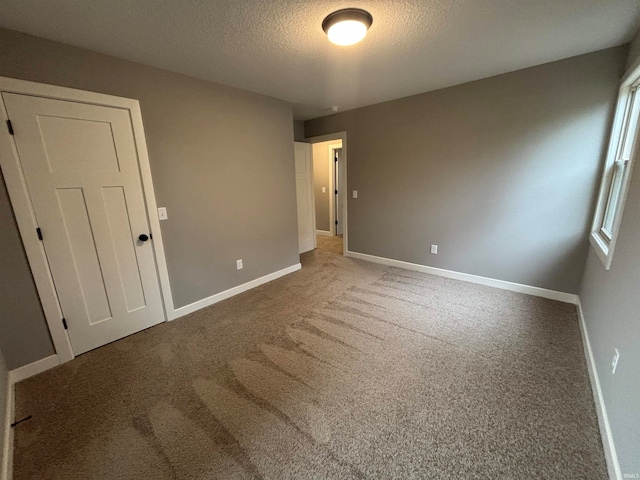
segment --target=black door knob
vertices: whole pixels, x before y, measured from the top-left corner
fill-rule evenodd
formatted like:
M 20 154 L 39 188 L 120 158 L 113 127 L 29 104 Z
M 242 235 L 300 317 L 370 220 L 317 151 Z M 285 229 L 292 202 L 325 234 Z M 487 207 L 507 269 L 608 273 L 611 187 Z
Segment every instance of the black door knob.
M 145 242 L 149 239 L 149 236 L 145 234 L 142 234 L 138 237 L 140 241 Z

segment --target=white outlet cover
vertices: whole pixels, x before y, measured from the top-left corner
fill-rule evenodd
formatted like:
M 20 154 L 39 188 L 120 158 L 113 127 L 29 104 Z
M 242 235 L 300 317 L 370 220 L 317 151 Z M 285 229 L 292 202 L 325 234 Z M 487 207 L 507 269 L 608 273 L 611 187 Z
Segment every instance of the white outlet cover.
M 431 245 L 431 249 L 430 250 L 431 254 L 437 254 L 438 252 L 438 245 Z
M 166 207 L 159 207 L 158 210 L 158 216 L 159 220 L 167 220 L 168 218 L 167 211 Z
M 326 187 L 322 187 L 322 193 L 326 193 Z
M 240 259 L 236 261 L 237 266 L 237 270 L 243 269 L 243 263 L 242 259 Z
M 353 190 L 353 198 L 358 198 L 358 194 L 357 190 Z

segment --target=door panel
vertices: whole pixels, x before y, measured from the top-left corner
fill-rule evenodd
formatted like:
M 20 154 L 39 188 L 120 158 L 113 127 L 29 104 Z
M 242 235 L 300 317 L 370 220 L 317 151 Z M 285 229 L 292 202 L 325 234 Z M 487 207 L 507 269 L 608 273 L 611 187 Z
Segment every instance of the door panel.
M 110 123 L 105 122 L 89 121 L 79 119 L 47 116 L 42 115 L 37 118 L 43 143 L 45 147 L 50 171 L 120 171 L 118 161 L 113 141 L 113 136 Z
M 299 253 L 303 253 L 315 248 L 315 229 L 314 220 L 315 216 L 313 198 L 312 166 L 311 161 L 310 144 L 300 143 L 295 143 L 295 160 L 296 182 L 297 207 L 298 219 L 299 247 Z
M 63 219 L 63 224 L 73 260 L 69 267 L 73 266 L 76 270 L 75 275 L 79 281 L 80 289 L 89 324 L 93 324 L 113 318 L 108 299 L 105 285 L 87 209 L 83 191 L 81 188 L 66 188 L 57 190 L 59 208 Z M 72 276 L 74 272 L 69 272 Z
M 130 216 L 127 206 L 124 188 L 120 187 L 103 187 L 102 192 L 104 204 L 108 219 L 111 240 L 115 250 L 119 273 L 119 277 L 122 281 L 121 285 L 125 298 L 128 313 L 146 306 L 142 279 L 138 268 L 134 242 L 130 240 L 135 237 L 135 233 L 131 231 Z
M 14 137 L 38 225 L 42 230 L 44 247 L 62 310 L 67 321 L 70 340 L 75 354 L 79 354 L 163 321 L 164 317 L 152 243 L 138 241 L 138 235 L 150 233 L 131 121 L 128 111 L 122 109 L 22 95 L 3 93 L 3 98 L 14 127 Z

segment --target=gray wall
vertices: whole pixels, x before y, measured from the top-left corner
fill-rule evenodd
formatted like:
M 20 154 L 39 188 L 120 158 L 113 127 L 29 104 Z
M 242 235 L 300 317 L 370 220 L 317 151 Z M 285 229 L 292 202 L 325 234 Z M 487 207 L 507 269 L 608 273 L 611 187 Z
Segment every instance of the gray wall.
M 294 141 L 302 142 L 306 141 L 305 140 L 304 121 L 300 120 L 294 120 L 293 122 L 294 134 Z
M 625 64 L 627 47 L 610 49 L 415 96 L 305 122 L 307 137 L 347 130 L 349 190 L 358 190 L 358 198 L 348 200 L 348 250 L 571 293 L 577 294 L 588 249 L 587 238 L 602 161 L 619 82 Z M 430 255 L 429 244 L 439 244 L 439 255 Z
M 33 362 L 55 353 L 41 307 L 40 302 L 24 251 L 4 182 L 0 182 L 0 273 L 0 343 L 0 347 L 4 353 L 9 369 Z
M 314 176 L 314 192 L 315 204 L 316 230 L 330 231 L 329 204 L 329 180 L 328 163 L 325 154 L 326 146 L 321 143 L 312 145 L 312 152 Z M 325 192 L 321 192 L 324 186 Z
M 639 31 L 629 45 L 629 51 L 627 61 L 627 67 L 630 67 L 634 62 L 640 58 L 640 31 Z
M 293 151 L 293 120 L 291 106 L 279 100 L 203 81 L 7 30 L 0 29 L 0 75 L 139 99 L 144 123 L 158 205 L 167 207 L 169 220 L 161 223 L 175 305 L 180 307 L 299 262 Z M 34 313 L 35 288 L 29 284 L 16 295 L 16 290 L 7 288 L 3 280 L 0 296 L 0 305 L 12 305 L 0 316 L 0 348 L 4 349 L 9 369 L 51 354 L 42 313 Z M 25 284 L 29 274 L 20 244 L 14 241 L 0 251 L 0 263 L 12 266 L 3 276 L 17 276 Z M 0 220 L 0 231 L 9 230 L 15 241 L 15 223 L 4 211 Z M 236 271 L 235 259 L 244 259 L 244 270 Z M 0 200 L 7 195 L 2 186 Z
M 590 248 L 580 294 L 587 328 L 622 473 L 640 474 L 640 296 L 637 291 L 640 284 L 640 159 L 636 153 L 636 159 L 611 269 L 607 272 L 594 251 Z M 615 376 L 611 372 L 611 361 L 616 347 L 621 355 Z M 640 58 L 640 49 L 635 49 L 636 55 Z

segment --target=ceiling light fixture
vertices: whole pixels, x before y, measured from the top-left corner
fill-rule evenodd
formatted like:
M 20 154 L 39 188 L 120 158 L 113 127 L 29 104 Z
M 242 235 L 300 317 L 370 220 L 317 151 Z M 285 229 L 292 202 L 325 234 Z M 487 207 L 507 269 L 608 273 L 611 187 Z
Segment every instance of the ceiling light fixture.
M 323 20 L 322 27 L 331 42 L 341 46 L 347 46 L 352 45 L 360 41 L 366 36 L 367 32 L 373 21 L 371 14 L 364 10 L 355 8 L 348 8 L 336 11 L 330 14 Z

